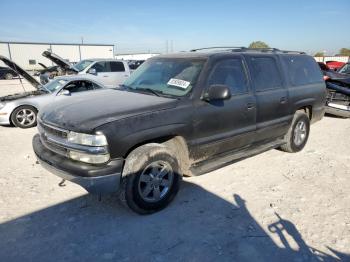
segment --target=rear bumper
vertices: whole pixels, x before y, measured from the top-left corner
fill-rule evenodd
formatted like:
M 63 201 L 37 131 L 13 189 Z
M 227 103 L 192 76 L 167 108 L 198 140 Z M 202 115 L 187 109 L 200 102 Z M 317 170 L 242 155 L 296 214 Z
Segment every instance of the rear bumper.
M 89 192 L 98 194 L 111 193 L 118 191 L 122 175 L 123 159 L 114 160 L 107 164 L 102 166 L 91 165 L 72 160 L 57 154 L 47 149 L 42 143 L 38 134 L 33 137 L 32 145 L 33 143 L 33 149 L 40 164 L 48 171 L 62 178 L 77 184 L 81 186 Z

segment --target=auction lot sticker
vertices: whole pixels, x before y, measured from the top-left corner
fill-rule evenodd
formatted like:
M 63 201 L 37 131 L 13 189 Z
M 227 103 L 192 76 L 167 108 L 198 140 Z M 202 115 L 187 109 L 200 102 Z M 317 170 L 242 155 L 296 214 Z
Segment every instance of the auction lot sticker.
M 187 89 L 190 84 L 190 82 L 184 80 L 172 78 L 168 81 L 167 85 L 175 86 L 183 89 Z

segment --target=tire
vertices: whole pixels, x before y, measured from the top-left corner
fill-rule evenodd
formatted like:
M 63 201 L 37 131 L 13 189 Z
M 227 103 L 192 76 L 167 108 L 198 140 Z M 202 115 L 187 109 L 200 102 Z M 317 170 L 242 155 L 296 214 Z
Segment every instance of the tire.
M 12 80 L 14 76 L 14 75 L 10 73 L 6 73 L 4 77 L 4 79 L 8 80 Z
M 179 189 L 181 177 L 178 161 L 172 154 L 170 150 L 165 146 L 160 144 L 147 144 L 136 149 L 129 154 L 126 160 L 123 172 L 123 177 L 121 191 L 121 200 L 126 203 L 128 207 L 137 213 L 143 215 L 153 213 L 165 208 L 175 197 Z
M 294 115 L 292 123 L 287 133 L 284 138 L 284 140 L 285 144 L 280 147 L 280 149 L 286 152 L 293 153 L 298 152 L 302 150 L 306 144 L 309 136 L 310 130 L 310 122 L 309 118 L 305 112 L 303 111 L 297 111 Z
M 28 105 L 24 105 L 19 107 L 15 109 L 11 115 L 11 121 L 16 127 L 23 128 L 30 128 L 36 126 L 37 122 L 37 110 L 33 107 Z

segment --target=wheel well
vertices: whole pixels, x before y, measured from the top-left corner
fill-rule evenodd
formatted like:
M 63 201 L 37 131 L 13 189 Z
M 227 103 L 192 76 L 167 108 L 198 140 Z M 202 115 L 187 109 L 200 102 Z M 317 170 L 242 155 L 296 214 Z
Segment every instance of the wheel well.
M 312 106 L 302 106 L 304 107 L 300 107 L 297 111 L 304 111 L 306 113 L 310 120 L 312 119 Z
M 13 109 L 12 113 L 11 111 L 10 119 L 9 120 L 11 125 L 13 125 L 14 124 L 12 120 L 13 113 L 15 112 L 15 109 L 16 111 L 19 107 L 26 106 L 34 108 L 36 111 L 37 113 L 38 111 L 38 110 L 35 106 L 31 105 L 20 105 Z
M 125 156 L 125 158 L 134 150 L 139 147 L 143 145 L 151 143 L 155 143 L 162 144 L 166 146 L 173 152 L 175 157 L 177 158 L 182 174 L 188 175 L 190 176 L 191 174 L 189 169 L 190 167 L 190 160 L 188 147 L 185 139 L 181 136 L 164 136 L 157 138 L 153 139 L 144 141 L 135 145 L 129 149 Z

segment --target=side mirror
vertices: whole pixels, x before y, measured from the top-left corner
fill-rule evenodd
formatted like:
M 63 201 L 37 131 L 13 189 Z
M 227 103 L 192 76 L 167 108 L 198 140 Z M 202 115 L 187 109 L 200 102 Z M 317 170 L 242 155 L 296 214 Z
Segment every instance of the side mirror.
M 66 89 L 62 90 L 59 94 L 60 95 L 70 96 L 70 91 Z
M 97 74 L 97 72 L 95 68 L 90 68 L 87 72 L 87 73 L 95 75 Z
M 225 100 L 226 100 L 231 98 L 231 94 L 230 89 L 228 86 L 219 84 L 213 84 L 215 85 L 211 85 L 205 94 L 204 93 L 203 99 L 206 101 Z

